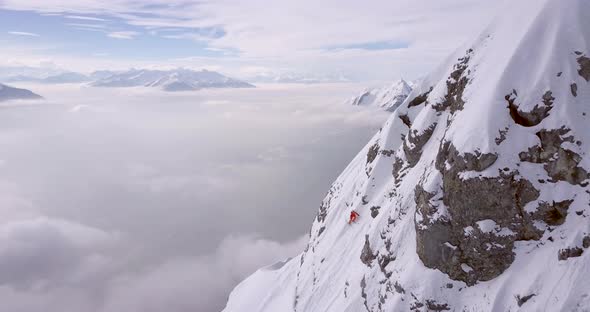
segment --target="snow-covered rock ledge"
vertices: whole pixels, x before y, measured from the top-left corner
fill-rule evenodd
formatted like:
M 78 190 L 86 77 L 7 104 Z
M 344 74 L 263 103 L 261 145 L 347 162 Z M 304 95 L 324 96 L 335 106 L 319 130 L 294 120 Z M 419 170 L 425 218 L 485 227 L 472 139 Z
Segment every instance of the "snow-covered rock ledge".
M 474 41 L 463 47 L 416 87 L 386 123 L 332 185 L 311 228 L 308 246 L 301 255 L 274 269 L 261 269 L 237 287 L 230 296 L 225 312 L 328 311 L 590 311 L 590 175 L 590 0 L 522 0 L 509 3 L 510 7 Z M 359 222 L 351 226 L 345 222 L 352 209 L 360 212 Z

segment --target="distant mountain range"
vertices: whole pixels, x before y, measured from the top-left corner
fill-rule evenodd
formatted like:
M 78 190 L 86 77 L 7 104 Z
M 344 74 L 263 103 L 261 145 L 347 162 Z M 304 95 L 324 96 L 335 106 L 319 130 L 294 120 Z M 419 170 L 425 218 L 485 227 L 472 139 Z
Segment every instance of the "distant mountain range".
M 34 82 L 51 84 L 74 83 L 88 83 L 92 86 L 99 87 L 155 87 L 160 88 L 165 91 L 190 91 L 208 88 L 253 88 L 255 86 L 245 82 L 225 76 L 217 72 L 205 70 L 197 71 L 179 68 L 172 70 L 163 70 L 131 69 L 127 71 L 118 72 L 110 71 L 95 71 L 89 75 L 73 72 L 68 72 L 47 76 L 42 78 L 24 75 L 15 75 L 2 79 L 7 82 Z
M 346 82 L 351 81 L 343 75 L 323 75 L 309 74 L 289 72 L 283 73 L 269 73 L 259 74 L 251 77 L 247 80 L 259 83 L 288 83 L 305 84 L 328 83 Z
M 228 77 L 216 72 L 207 70 L 195 71 L 186 69 L 164 70 L 131 69 L 131 70 L 114 74 L 98 80 L 91 83 L 92 86 L 101 87 L 135 87 L 139 86 L 150 87 L 158 87 L 166 91 L 184 91 L 197 90 L 207 88 L 253 88 L 254 86 L 248 83 Z
M 29 90 L 11 87 L 0 83 L 0 102 L 11 100 L 25 100 L 42 99 L 41 96 Z
M 43 78 L 39 78 L 34 76 L 20 75 L 10 76 L 3 79 L 3 81 L 8 82 L 34 82 L 51 84 L 72 83 L 79 83 L 91 81 L 91 78 L 83 74 L 72 72 L 66 72 L 47 76 Z

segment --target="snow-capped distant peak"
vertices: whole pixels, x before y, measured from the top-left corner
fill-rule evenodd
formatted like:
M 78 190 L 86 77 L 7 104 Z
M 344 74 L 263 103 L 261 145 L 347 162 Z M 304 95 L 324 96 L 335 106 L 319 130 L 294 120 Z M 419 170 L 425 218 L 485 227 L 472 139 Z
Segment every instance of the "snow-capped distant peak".
M 377 106 L 389 111 L 394 111 L 408 96 L 411 93 L 412 89 L 408 83 L 404 79 L 400 79 L 385 87 L 372 89 L 365 89 L 358 95 L 348 100 L 346 105 L 363 106 Z

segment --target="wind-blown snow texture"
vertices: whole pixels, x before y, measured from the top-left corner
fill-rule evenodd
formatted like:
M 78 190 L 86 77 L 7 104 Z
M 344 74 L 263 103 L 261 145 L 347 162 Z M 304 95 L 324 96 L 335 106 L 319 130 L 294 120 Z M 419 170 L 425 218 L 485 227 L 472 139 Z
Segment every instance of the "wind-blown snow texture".
M 346 102 L 348 105 L 361 106 L 376 106 L 381 107 L 388 111 L 393 111 L 401 105 L 412 91 L 412 87 L 407 82 L 401 79 L 388 86 L 382 88 L 368 89 L 363 91 L 357 96 L 350 99 Z
M 335 182 L 328 193 L 312 226 L 308 246 L 302 254 L 281 267 L 260 270 L 237 287 L 230 296 L 225 312 L 300 311 L 590 311 L 590 218 L 589 157 L 590 131 L 590 2 L 585 0 L 524 0 L 511 3 L 511 7 L 476 40 L 462 49 L 420 84 Z M 345 220 L 352 208 L 362 215 L 357 225 L 349 226 Z

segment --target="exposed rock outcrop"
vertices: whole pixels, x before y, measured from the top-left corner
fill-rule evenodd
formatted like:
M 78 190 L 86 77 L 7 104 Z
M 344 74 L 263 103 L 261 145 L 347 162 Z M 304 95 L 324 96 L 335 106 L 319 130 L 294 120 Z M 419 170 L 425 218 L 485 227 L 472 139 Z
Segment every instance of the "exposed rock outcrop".
M 527 152 L 521 152 L 519 155 L 521 161 L 544 164 L 544 169 L 551 178 L 550 182 L 565 181 L 577 185 L 588 184 L 586 183 L 581 183 L 590 177 L 587 171 L 578 165 L 582 159 L 580 155 L 562 146 L 567 142 L 572 143 L 576 142 L 572 135 L 566 136 L 571 130 L 565 127 L 558 129 L 547 130 L 543 129 L 536 134 L 540 141 L 540 145 L 529 148 Z

